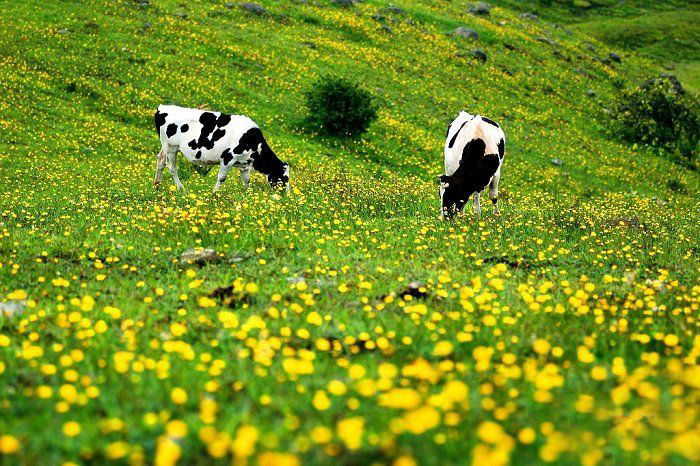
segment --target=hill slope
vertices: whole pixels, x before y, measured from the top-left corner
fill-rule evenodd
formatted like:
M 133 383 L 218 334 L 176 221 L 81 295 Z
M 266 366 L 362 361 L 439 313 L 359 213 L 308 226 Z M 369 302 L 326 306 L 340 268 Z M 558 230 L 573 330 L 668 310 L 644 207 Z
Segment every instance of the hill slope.
M 558 461 L 685 464 L 697 460 L 698 372 L 698 176 L 646 150 L 608 139 L 605 112 L 620 85 L 633 85 L 659 72 L 650 62 L 632 55 L 618 64 L 607 63 L 607 47 L 578 32 L 519 18 L 516 11 L 494 7 L 488 17 L 471 16 L 466 2 L 403 1 L 392 11 L 385 2 L 367 1 L 348 9 L 328 2 L 261 2 L 269 14 L 257 15 L 230 3 L 206 1 L 47 1 L 38 6 L 19 1 L 4 6 L 0 39 L 0 291 L 6 300 L 28 300 L 22 314 L 0 320 L 0 435 L 7 463 L 102 462 L 106 459 L 192 463 L 253 457 L 262 464 L 325 463 L 445 464 Z M 233 177 L 213 196 L 214 174 L 202 178 L 180 161 L 184 192 L 151 188 L 158 144 L 151 117 L 160 102 L 246 114 L 259 123 L 274 150 L 292 165 L 292 192 L 285 197 L 271 193 L 257 174 L 246 193 Z M 502 216 L 464 217 L 450 223 L 439 221 L 436 176 L 441 173 L 444 129 L 460 109 L 489 116 L 502 124 L 508 139 L 502 182 Z M 327 71 L 350 77 L 378 96 L 381 117 L 361 141 L 330 140 L 300 131 L 304 89 Z M 196 246 L 220 251 L 223 260 L 201 267 L 180 262 L 180 253 Z M 463 24 L 479 32 L 478 42 L 453 36 L 452 31 Z M 403 292 L 414 279 L 425 285 L 410 298 Z M 471 56 L 476 47 L 488 53 L 484 64 Z

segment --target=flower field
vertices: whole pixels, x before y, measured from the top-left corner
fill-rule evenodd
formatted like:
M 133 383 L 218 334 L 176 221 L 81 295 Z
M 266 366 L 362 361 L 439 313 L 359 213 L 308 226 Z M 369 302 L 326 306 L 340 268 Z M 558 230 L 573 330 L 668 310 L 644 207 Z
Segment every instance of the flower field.
M 659 71 L 649 62 L 632 55 L 615 64 L 605 60 L 611 50 L 581 34 L 496 7 L 486 17 L 469 15 L 467 1 L 396 1 L 402 10 L 386 10 L 387 2 L 370 0 L 345 8 L 329 2 L 260 2 L 268 12 L 262 16 L 219 0 L 4 2 L 0 26 L 0 464 L 95 464 L 376 465 L 635 464 L 683 465 L 700 463 L 700 204 L 698 175 L 642 147 L 623 144 L 608 136 L 605 111 L 621 86 L 633 86 Z M 152 117 L 160 102 L 246 114 L 259 124 L 275 152 L 291 165 L 291 192 L 276 194 L 256 172 L 246 192 L 234 175 L 213 195 L 214 173 L 201 177 L 180 157 L 180 176 L 186 190 L 177 192 L 167 171 L 158 191 L 151 186 L 159 144 Z M 442 173 L 444 135 L 448 124 L 461 109 L 499 121 L 508 137 L 498 217 L 487 204 L 480 220 L 469 213 L 450 222 L 440 221 L 437 176 Z M 329 71 L 349 77 L 377 96 L 380 117 L 361 140 L 337 140 L 302 131 L 304 90 Z M 182 261 L 182 253 L 193 248 L 213 248 L 218 258 L 206 263 Z M 479 32 L 477 41 L 452 35 L 463 24 Z M 478 47 L 489 56 L 484 64 L 469 55 Z

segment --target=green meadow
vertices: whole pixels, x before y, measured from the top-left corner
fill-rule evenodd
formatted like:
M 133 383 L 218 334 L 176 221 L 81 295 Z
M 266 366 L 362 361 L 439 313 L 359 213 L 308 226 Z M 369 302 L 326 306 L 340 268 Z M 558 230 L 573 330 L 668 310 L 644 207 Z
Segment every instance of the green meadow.
M 697 89 L 697 4 L 667 1 L 670 11 L 644 6 L 648 2 L 570 7 L 560 2 L 536 3 L 538 20 L 519 17 L 529 2 L 493 1 L 489 15 L 469 14 L 470 2 L 410 0 L 358 2 L 347 8 L 330 1 L 261 1 L 263 16 L 220 0 L 48 0 L 41 2 L 1 2 L 0 29 L 0 464 L 122 464 L 349 465 L 696 464 L 700 459 L 700 259 L 700 177 L 656 148 L 622 142 L 611 135 L 609 114 L 619 93 L 674 67 L 689 92 Z M 291 166 L 291 192 L 277 193 L 255 172 L 246 191 L 233 172 L 219 192 L 213 193 L 216 171 L 201 176 L 180 156 L 179 171 L 185 190 L 177 191 L 167 170 L 158 190 L 152 186 L 159 144 L 152 117 L 161 102 L 247 115 L 258 123 L 274 151 Z M 479 219 L 470 209 L 452 221 L 440 220 L 437 176 L 442 174 L 445 130 L 461 109 L 499 121 L 507 136 L 498 216 L 484 195 Z M 338 139 L 304 130 L 304 94 L 318 78 L 330 73 L 352 79 L 374 95 L 380 117 L 360 139 Z M 207 261 L 187 261 L 184 251 L 215 250 Z M 478 40 L 453 35 L 460 25 L 478 32 Z M 687 32 L 671 51 L 667 45 L 677 27 Z M 484 63 L 473 56 L 476 48 L 488 55 Z

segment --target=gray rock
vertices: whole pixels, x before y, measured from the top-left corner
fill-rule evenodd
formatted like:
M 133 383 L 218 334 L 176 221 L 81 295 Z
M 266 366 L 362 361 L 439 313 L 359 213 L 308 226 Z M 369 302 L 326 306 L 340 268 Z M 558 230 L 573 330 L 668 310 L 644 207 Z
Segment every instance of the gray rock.
M 561 166 L 563 165 L 563 161 L 561 159 L 557 158 L 553 158 L 552 160 L 551 158 L 551 163 L 556 166 Z
M 181 255 L 180 262 L 184 264 L 193 264 L 204 265 L 212 263 L 217 263 L 222 261 L 222 258 L 212 249 L 196 248 L 184 251 Z
M 486 16 L 490 15 L 490 8 L 491 8 L 487 3 L 483 2 L 480 2 L 476 4 L 472 4 L 469 9 L 469 13 L 470 13 L 474 15 Z
M 526 12 L 525 13 L 521 13 L 519 16 L 519 18 L 527 20 L 531 20 L 534 21 L 539 19 L 537 15 L 532 13 Z
M 454 34 L 455 36 L 473 39 L 479 39 L 479 35 L 475 30 L 464 27 L 459 27 L 455 29 Z
M 404 15 L 405 11 L 401 8 L 397 7 L 393 5 L 388 6 L 381 11 L 395 14 Z
M 610 60 L 611 60 L 617 63 L 621 63 L 622 62 L 621 58 L 617 53 L 611 52 L 609 55 Z
M 245 2 L 241 4 L 241 8 L 247 12 L 261 16 L 267 15 L 267 10 L 263 7 L 260 5 L 253 3 Z
M 586 92 L 586 95 L 589 97 L 594 97 L 596 96 L 596 92 L 594 90 L 590 89 L 589 88 Z
M 543 36 L 541 36 L 536 38 L 536 40 L 540 42 L 546 43 L 552 46 L 556 46 L 558 44 L 553 40 Z
M 488 60 L 488 56 L 483 50 L 479 49 L 476 49 L 472 51 L 472 53 L 473 57 L 482 62 L 486 62 Z
M 11 300 L 6 302 L 0 302 L 0 316 L 7 318 L 10 318 L 22 315 L 23 314 L 27 304 L 26 300 Z
M 662 73 L 658 78 L 654 78 L 647 81 L 643 83 L 641 87 L 645 89 L 649 89 L 653 85 L 662 81 L 667 80 L 672 84 L 675 93 L 680 94 L 684 94 L 685 90 L 679 80 L 674 75 L 666 73 Z

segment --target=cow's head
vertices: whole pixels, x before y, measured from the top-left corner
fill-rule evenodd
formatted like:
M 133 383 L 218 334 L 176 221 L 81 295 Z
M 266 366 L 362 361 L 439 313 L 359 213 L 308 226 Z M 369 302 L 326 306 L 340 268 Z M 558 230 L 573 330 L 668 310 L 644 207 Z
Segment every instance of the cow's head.
M 289 163 L 282 163 L 280 170 L 267 175 L 267 179 L 270 184 L 273 188 L 284 188 L 289 191 Z
M 439 186 L 439 193 L 441 201 L 441 215 L 447 220 L 462 210 L 467 201 L 464 194 L 465 191 L 458 180 L 452 176 L 447 175 L 443 175 L 439 177 L 440 188 Z

